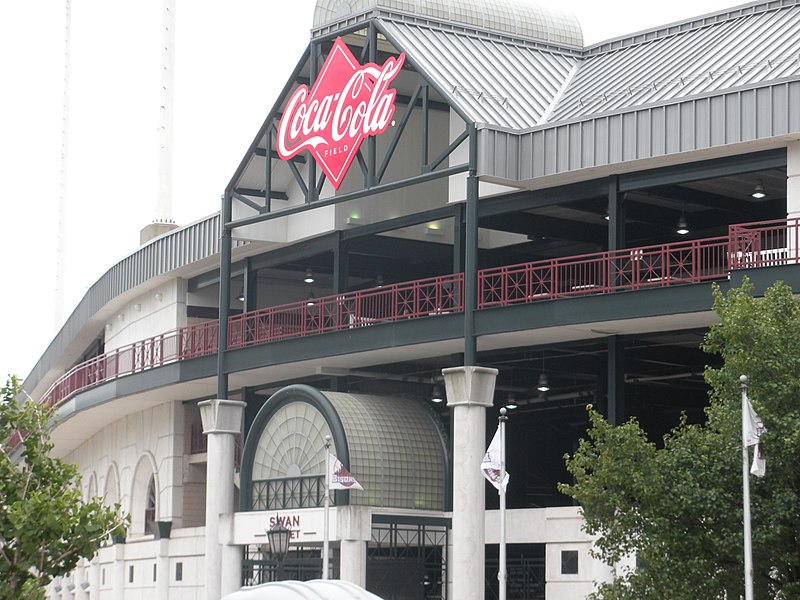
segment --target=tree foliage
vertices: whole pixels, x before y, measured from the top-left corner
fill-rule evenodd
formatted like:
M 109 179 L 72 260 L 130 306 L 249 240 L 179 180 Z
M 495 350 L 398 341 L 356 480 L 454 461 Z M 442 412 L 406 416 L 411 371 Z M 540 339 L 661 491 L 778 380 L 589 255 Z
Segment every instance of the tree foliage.
M 634 419 L 614 428 L 590 408 L 590 430 L 573 455 L 565 458 L 574 482 L 559 488 L 582 506 L 587 533 L 597 536 L 595 556 L 613 565 L 635 554 L 639 568 L 619 568 L 613 581 L 600 586 L 593 598 L 607 600 L 687 600 L 743 597 L 743 526 L 740 374 L 749 377 L 749 399 L 769 430 L 762 438 L 767 454 L 767 477 L 750 479 L 755 597 L 763 598 L 800 599 L 800 378 L 800 305 L 789 287 L 779 281 L 760 298 L 754 298 L 747 279 L 742 287 L 724 293 L 714 288 L 714 309 L 720 320 L 707 332 L 702 349 L 723 357 L 723 367 L 704 370 L 710 397 L 704 424 L 689 424 L 684 420 L 656 447 Z
M 113 534 L 122 533 L 127 520 L 120 516 L 119 506 L 105 507 L 99 497 L 84 502 L 80 488 L 80 477 L 76 466 L 52 457 L 49 429 L 51 411 L 32 401 L 25 401 L 18 380 L 12 376 L 0 391 L 0 513 L 0 599 L 41 596 L 41 588 L 54 577 L 70 572 L 81 558 L 91 558 L 99 547 Z M 26 434 L 20 443 L 20 431 Z

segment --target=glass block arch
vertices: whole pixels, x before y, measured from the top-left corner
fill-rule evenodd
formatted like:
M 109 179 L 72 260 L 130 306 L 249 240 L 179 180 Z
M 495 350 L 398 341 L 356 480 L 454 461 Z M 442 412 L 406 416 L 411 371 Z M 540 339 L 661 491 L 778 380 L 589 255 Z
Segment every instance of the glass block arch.
M 323 391 L 304 385 L 292 385 L 274 394 L 259 411 L 245 441 L 241 469 L 241 510 L 270 510 L 278 507 L 275 498 L 291 501 L 285 508 L 316 506 L 322 499 L 320 487 L 324 469 L 324 441 L 326 434 L 332 437 L 332 450 L 364 487 L 364 491 L 336 492 L 336 502 L 371 506 L 441 510 L 445 508 L 445 492 L 449 474 L 445 435 L 438 417 L 424 402 L 410 399 Z

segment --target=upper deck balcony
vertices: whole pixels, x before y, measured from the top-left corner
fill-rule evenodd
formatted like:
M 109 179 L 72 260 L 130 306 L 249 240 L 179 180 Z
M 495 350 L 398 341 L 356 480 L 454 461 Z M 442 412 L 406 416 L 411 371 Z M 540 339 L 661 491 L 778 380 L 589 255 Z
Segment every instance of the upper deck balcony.
M 732 270 L 799 264 L 800 260 L 800 219 L 784 219 L 774 221 L 732 225 L 727 236 L 604 252 L 483 269 L 477 273 L 478 311 L 578 297 L 596 296 L 658 288 L 684 286 L 717 280 L 728 280 Z M 232 316 L 228 322 L 228 351 L 339 331 L 379 326 L 383 324 L 435 318 L 464 312 L 464 273 L 388 285 L 269 307 Z M 55 382 L 39 401 L 56 406 L 81 391 L 125 376 L 200 357 L 216 354 L 218 346 L 218 321 L 207 321 L 142 340 L 78 364 Z

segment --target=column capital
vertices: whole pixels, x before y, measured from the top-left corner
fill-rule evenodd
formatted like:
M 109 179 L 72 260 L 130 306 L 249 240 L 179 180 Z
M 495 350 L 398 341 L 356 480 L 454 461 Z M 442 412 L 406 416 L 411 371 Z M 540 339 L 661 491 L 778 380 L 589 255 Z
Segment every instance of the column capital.
M 198 403 L 201 413 L 201 417 L 204 430 L 204 434 L 220 433 L 237 434 L 241 433 L 241 426 L 243 410 L 246 405 L 245 402 L 221 399 L 214 399 L 203 401 Z
M 447 395 L 447 407 L 460 406 L 472 406 L 491 407 L 493 403 L 493 397 L 495 380 L 498 373 L 498 369 L 476 366 L 464 366 L 443 369 L 442 373 L 444 377 Z

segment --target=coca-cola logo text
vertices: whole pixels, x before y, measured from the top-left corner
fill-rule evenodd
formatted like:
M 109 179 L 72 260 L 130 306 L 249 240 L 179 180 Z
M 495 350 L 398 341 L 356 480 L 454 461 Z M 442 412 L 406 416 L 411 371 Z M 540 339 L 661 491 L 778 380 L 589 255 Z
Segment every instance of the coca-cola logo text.
M 334 187 L 338 189 L 363 140 L 367 137 L 383 133 L 393 122 L 396 91 L 388 87 L 401 69 L 405 58 L 404 54 L 387 59 L 383 66 L 372 63 L 360 65 L 341 38 L 337 38 L 310 92 L 307 86 L 302 85 L 296 89 L 289 99 L 278 127 L 277 152 L 282 159 L 289 160 L 303 150 L 310 151 Z

